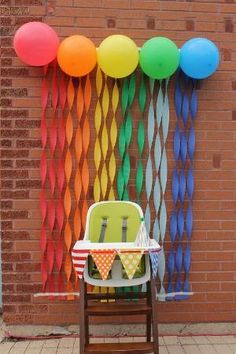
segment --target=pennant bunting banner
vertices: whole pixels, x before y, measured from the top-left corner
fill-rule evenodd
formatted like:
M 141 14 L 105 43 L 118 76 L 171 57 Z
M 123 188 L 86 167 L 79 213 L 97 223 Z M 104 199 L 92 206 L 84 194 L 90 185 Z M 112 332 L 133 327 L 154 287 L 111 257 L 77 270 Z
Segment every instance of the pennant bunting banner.
M 93 250 L 89 253 L 91 254 L 94 261 L 101 276 L 103 280 L 106 280 L 110 271 L 114 260 L 116 255 L 116 251 L 114 250 Z
M 132 279 L 139 264 L 142 256 L 143 255 L 143 251 L 126 251 L 128 250 L 123 251 L 119 250 L 118 253 L 125 270 L 129 279 Z
M 150 250 L 149 252 L 149 256 L 151 261 L 152 271 L 153 278 L 155 278 L 157 275 L 158 267 L 160 258 L 159 256 L 159 252 Z
M 72 258 L 75 270 L 77 275 L 78 275 L 79 279 L 82 279 L 83 277 L 84 270 L 87 259 L 88 256 L 90 251 L 88 249 L 84 249 L 82 250 L 73 250 L 72 254 Z

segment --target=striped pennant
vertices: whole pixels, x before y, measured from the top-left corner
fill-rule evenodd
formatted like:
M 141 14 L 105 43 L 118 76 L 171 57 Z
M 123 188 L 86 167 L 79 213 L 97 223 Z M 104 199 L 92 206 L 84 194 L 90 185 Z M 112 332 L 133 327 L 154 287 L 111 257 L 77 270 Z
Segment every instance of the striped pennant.
M 87 258 L 90 251 L 88 249 L 85 249 L 81 250 L 73 250 L 72 255 L 72 259 L 75 269 L 77 276 L 78 274 L 79 279 L 82 279 L 83 277 L 84 270 Z

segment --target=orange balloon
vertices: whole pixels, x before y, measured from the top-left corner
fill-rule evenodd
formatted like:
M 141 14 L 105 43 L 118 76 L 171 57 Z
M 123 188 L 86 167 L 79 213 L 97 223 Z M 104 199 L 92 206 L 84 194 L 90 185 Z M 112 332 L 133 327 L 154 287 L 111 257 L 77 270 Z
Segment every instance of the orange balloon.
M 92 41 L 86 37 L 81 35 L 75 35 L 68 37 L 62 41 L 59 47 L 57 55 L 58 64 L 65 73 L 71 76 L 80 77 L 85 75 L 92 71 L 95 66 L 97 61 L 97 57 L 96 48 Z

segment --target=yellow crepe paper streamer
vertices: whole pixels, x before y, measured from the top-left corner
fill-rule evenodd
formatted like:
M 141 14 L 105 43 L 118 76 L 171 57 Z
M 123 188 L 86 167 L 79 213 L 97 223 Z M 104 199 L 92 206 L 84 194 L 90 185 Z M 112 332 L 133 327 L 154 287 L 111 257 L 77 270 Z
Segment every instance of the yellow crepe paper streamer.
M 115 81 L 112 92 L 112 107 L 113 115 L 110 132 L 110 136 L 111 146 L 112 150 L 109 162 L 109 169 L 110 185 L 111 183 L 108 200 L 115 200 L 114 183 L 114 181 L 116 173 L 116 161 L 114 149 L 116 144 L 117 138 L 117 129 L 116 116 L 119 99 L 119 92 L 117 84 L 117 83 L 116 79 Z
M 102 158 L 103 156 L 102 162 L 101 183 L 101 188 L 102 196 L 103 200 L 105 200 L 108 186 L 108 176 L 106 162 L 107 155 L 108 149 L 108 133 L 106 121 L 108 113 L 109 105 L 109 93 L 107 83 L 107 78 L 105 75 L 105 80 L 102 98 L 102 103 L 103 121 L 102 134 L 101 138 Z
M 96 134 L 94 152 L 94 158 L 96 173 L 94 184 L 93 195 L 94 193 L 94 201 L 96 202 L 100 201 L 101 193 L 101 186 L 99 176 L 99 170 L 101 162 L 101 145 L 99 137 L 102 121 L 102 111 L 101 106 L 100 99 L 103 83 L 103 78 L 102 73 L 99 67 L 97 67 L 96 77 L 96 81 L 97 101 L 94 118 Z

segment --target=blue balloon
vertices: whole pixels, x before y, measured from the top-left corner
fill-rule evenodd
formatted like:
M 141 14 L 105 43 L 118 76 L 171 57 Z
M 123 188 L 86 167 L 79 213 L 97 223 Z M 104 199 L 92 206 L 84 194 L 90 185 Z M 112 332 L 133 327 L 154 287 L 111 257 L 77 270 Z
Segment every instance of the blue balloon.
M 220 58 L 219 51 L 216 45 L 211 41 L 205 38 L 193 38 L 185 43 L 182 47 L 180 51 L 180 66 L 184 73 L 190 77 L 196 79 L 203 79 L 208 77 L 213 74 L 216 70 L 219 64 Z

